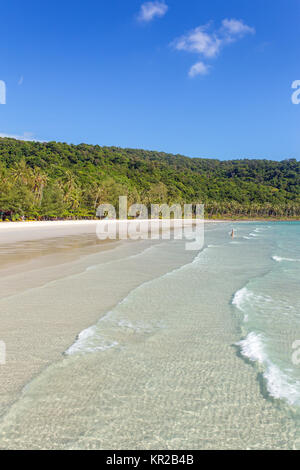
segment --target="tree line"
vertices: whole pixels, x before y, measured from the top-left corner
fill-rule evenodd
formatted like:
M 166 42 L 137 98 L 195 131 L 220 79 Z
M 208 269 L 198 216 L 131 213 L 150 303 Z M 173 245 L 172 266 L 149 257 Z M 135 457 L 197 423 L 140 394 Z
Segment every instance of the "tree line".
M 117 208 L 119 195 L 127 195 L 129 203 L 160 204 L 165 203 L 170 204 L 200 203 L 205 204 L 206 216 L 212 218 L 300 218 L 300 162 L 294 159 L 287 159 L 279 162 L 266 160 L 242 159 L 223 161 L 214 159 L 194 158 L 144 150 L 94 146 L 85 144 L 75 145 L 53 142 L 28 142 L 5 138 L 0 138 L 0 220 L 19 220 L 23 219 L 40 220 L 94 218 L 98 204 L 111 203 Z

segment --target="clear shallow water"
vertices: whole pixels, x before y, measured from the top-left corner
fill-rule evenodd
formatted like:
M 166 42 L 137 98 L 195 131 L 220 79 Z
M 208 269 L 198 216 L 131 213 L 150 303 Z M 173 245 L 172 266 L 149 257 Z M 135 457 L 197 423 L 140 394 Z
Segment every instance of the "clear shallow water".
M 182 241 L 167 242 L 148 247 L 139 255 L 127 259 L 127 276 L 141 276 L 141 283 L 127 294 L 123 300 L 100 317 L 98 322 L 80 333 L 77 339 L 65 352 L 61 361 L 49 367 L 29 384 L 0 422 L 0 448 L 60 448 L 107 449 L 156 448 L 160 449 L 263 448 L 299 448 L 299 365 L 292 364 L 293 342 L 300 339 L 299 316 L 299 244 L 300 224 L 236 224 L 237 236 L 233 241 L 229 236 L 231 224 L 210 225 L 206 233 L 206 247 L 199 253 L 186 252 Z M 93 308 L 97 308 L 96 286 L 100 285 L 108 271 L 101 264 L 95 264 L 80 276 L 81 295 L 85 296 L 92 287 L 94 293 Z M 109 265 L 109 279 L 115 279 L 115 290 L 121 281 L 118 277 L 117 262 Z M 58 294 L 63 305 L 63 280 L 59 280 L 50 295 Z M 142 272 L 157 271 L 156 278 L 142 281 Z
M 256 236 L 255 240 L 262 244 L 269 244 L 269 250 L 273 262 L 263 275 L 251 278 L 235 295 L 233 303 L 241 313 L 241 328 L 245 337 L 239 344 L 242 354 L 247 358 L 256 363 L 264 378 L 266 391 L 274 398 L 283 400 L 299 409 L 300 403 L 300 364 L 297 358 L 293 359 L 293 353 L 297 352 L 296 342 L 300 337 L 300 223 L 280 223 L 270 225 L 265 225 L 255 229 L 251 234 Z

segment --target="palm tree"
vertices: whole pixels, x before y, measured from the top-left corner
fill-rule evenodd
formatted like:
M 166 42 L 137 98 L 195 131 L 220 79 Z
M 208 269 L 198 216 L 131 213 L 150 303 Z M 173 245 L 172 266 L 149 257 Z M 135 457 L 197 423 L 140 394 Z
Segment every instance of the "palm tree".
M 31 172 L 31 177 L 32 189 L 36 199 L 40 205 L 42 201 L 44 188 L 46 185 L 49 177 L 38 168 L 34 168 Z
M 27 167 L 26 162 L 24 159 L 22 159 L 11 168 L 11 173 L 12 177 L 15 182 L 20 182 L 23 184 L 27 185 L 30 173 L 30 169 Z

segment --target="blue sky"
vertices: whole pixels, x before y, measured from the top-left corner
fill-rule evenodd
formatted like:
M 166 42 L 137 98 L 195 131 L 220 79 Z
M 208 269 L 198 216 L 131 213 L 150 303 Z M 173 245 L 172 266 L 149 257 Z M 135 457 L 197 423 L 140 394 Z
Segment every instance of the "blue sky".
M 277 159 L 300 158 L 300 107 L 291 103 L 292 82 L 300 78 L 299 44 L 300 0 L 170 0 L 151 2 L 136 0 L 87 0 L 83 1 L 53 0 L 11 0 L 1 4 L 0 55 L 0 80 L 5 81 L 7 89 L 6 104 L 0 106 L 0 135 L 22 136 L 29 139 L 62 141 L 72 143 L 86 143 L 157 150 L 197 157 L 211 157 L 223 159 L 251 157 Z

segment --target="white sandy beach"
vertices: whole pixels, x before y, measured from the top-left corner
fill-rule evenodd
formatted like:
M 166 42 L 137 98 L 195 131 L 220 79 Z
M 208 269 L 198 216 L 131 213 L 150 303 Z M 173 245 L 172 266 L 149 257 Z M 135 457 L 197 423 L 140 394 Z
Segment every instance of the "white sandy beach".
M 35 221 L 21 222 L 4 222 L 0 223 L 0 243 L 14 243 L 20 241 L 31 241 L 49 238 L 63 237 L 68 236 L 79 235 L 96 234 L 96 225 L 100 220 L 79 220 L 77 221 L 43 221 L 39 222 Z
M 168 222 L 167 220 L 163 221 L 161 219 L 137 220 L 123 220 L 109 221 L 96 219 L 98 220 L 45 221 L 11 222 L 0 222 L 0 243 L 14 243 L 20 241 L 31 241 L 43 239 L 69 236 L 95 234 L 97 226 L 114 223 L 118 225 L 123 224 L 134 226 L 139 226 L 141 223 L 141 231 L 145 230 L 143 226 L 148 229 L 159 224 L 160 228 L 165 224 L 170 223 L 171 228 L 183 226 L 193 225 L 196 223 L 202 223 L 201 219 L 196 220 L 194 219 L 172 219 Z M 205 220 L 205 223 L 222 223 L 225 221 L 219 220 Z
M 180 258 L 169 259 L 164 265 L 156 268 L 144 266 L 143 261 L 136 258 L 132 266 L 126 261 L 159 241 L 144 240 L 132 241 L 98 240 L 96 236 L 97 224 L 104 225 L 107 221 L 71 221 L 0 223 L 0 246 L 2 263 L 0 265 L 0 313 L 1 331 L 0 340 L 5 341 L 7 350 L 6 364 L 0 367 L 1 392 L 0 397 L 0 415 L 14 401 L 26 383 L 48 365 L 60 359 L 62 354 L 73 342 L 80 331 L 97 321 L 101 314 L 109 310 L 138 285 L 180 265 Z M 101 284 L 89 289 L 87 279 L 83 285 L 80 276 L 87 275 L 87 270 L 100 263 L 104 265 Z M 110 275 L 105 267 L 106 263 L 114 265 Z M 138 221 L 125 222 L 138 226 Z M 55 294 L 51 294 L 53 287 Z
M 260 276 L 273 261 L 266 253 L 269 244 L 249 235 L 253 227 L 243 224 L 238 227 L 238 236 L 234 241 L 229 237 L 232 223 L 207 225 L 204 250 L 197 252 L 185 250 L 185 240 L 126 240 L 106 242 L 98 240 L 95 234 L 96 221 L 0 224 L 0 253 L 5 262 L 0 272 L 0 340 L 5 341 L 7 349 L 6 365 L 0 365 L 0 448 L 7 449 L 193 449 L 298 448 L 300 444 L 297 425 L 289 417 L 285 402 L 274 404 L 267 396 L 252 365 L 243 361 L 237 354 L 236 344 L 241 338 L 237 316 L 231 304 L 234 293 L 243 287 L 251 276 Z

